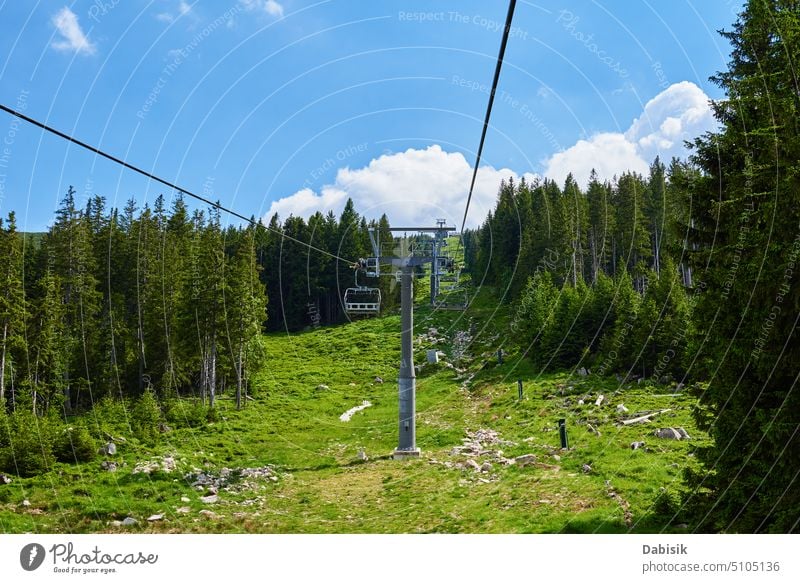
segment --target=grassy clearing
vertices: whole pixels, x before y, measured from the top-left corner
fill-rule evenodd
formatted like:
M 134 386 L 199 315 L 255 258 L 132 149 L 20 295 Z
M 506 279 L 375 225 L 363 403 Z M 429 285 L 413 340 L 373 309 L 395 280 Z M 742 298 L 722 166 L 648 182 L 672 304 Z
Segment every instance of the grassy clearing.
M 418 444 L 424 452 L 420 460 L 399 462 L 388 459 L 397 439 L 396 369 L 399 358 L 399 317 L 395 315 L 292 335 L 276 334 L 266 338 L 271 367 L 257 383 L 246 409 L 236 411 L 228 395 L 219 399 L 218 420 L 204 427 L 177 429 L 164 434 L 158 447 L 146 447 L 131 440 L 119 446 L 116 473 L 100 469 L 100 460 L 75 465 L 57 464 L 50 473 L 0 486 L 0 528 L 4 532 L 272 532 L 276 533 L 567 532 L 647 532 L 676 529 L 668 496 L 679 492 L 681 471 L 693 462 L 690 450 L 707 439 L 695 431 L 689 414 L 694 401 L 686 395 L 664 396 L 670 388 L 646 384 L 621 386 L 615 380 L 557 374 L 539 375 L 521 356 L 508 353 L 502 366 L 492 356 L 509 317 L 483 296 L 468 313 L 417 311 L 417 335 L 435 326 L 446 341 L 417 343 L 417 363 L 423 362 L 426 348 L 438 348 L 450 356 L 450 341 L 455 331 L 472 329 L 478 334 L 460 373 L 442 363 L 425 366 L 418 376 Z M 538 457 L 535 466 L 493 464 L 486 472 L 455 467 L 467 457 L 450 454 L 466 434 L 484 428 L 495 430 L 506 443 L 495 446 L 508 458 L 531 453 Z M 202 502 L 208 488 L 195 488 L 185 475 L 201 473 L 218 476 L 223 469 L 259 468 L 272 466 L 278 480 L 232 476 L 219 490 L 216 504 Z M 672 410 L 647 424 L 622 427 L 617 422 L 625 415 L 667 408 Z M 693 438 L 689 441 L 662 440 L 652 436 L 656 427 L 684 427 Z M 560 451 L 556 421 L 566 417 L 571 450 Z M 167 456 L 175 468 L 135 474 L 135 467 L 151 460 L 160 465 Z M 345 423 L 338 416 L 365 400 L 373 404 Z M 525 399 L 518 401 L 516 379 L 524 380 Z M 129 516 L 139 521 L 135 526 L 114 526 Z M 631 450 L 633 441 L 646 441 L 646 449 Z M 593 403 L 600 393 L 608 403 L 598 408 Z M 163 519 L 150 523 L 147 517 L 163 513 Z M 623 403 L 629 413 L 616 410 Z

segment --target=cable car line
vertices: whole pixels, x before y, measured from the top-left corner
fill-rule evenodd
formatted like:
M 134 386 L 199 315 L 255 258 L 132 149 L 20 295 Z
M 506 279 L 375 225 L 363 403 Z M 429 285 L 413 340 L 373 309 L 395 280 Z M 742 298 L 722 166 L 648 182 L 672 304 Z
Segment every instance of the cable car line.
M 254 220 L 177 185 L 155 175 L 106 152 L 88 144 L 24 114 L 0 103 L 0 109 L 18 118 L 70 142 L 159 183 L 240 219 L 254 226 L 262 227 L 296 243 L 340 261 L 353 264 L 354 260 L 346 259 L 292 237 L 259 221 Z
M 510 0 L 505 26 L 498 56 L 491 90 L 488 103 L 475 163 L 463 219 L 461 228 L 461 232 L 463 233 L 476 180 L 486 136 L 497 88 L 506 48 L 511 29 L 511 25 L 516 4 L 516 0 Z

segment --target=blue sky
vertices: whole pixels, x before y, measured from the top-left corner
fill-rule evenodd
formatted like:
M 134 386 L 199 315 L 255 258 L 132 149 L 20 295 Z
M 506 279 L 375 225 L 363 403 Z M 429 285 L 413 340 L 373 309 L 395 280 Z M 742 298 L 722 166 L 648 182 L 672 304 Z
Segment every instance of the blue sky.
M 459 224 L 508 3 L 504 1 L 338 0 L 120 0 L 0 2 L 0 101 L 198 193 L 214 198 L 246 215 L 309 214 L 317 209 L 339 211 L 347 196 L 355 198 L 358 209 L 372 217 L 386 211 L 393 222 L 430 222 L 439 215 Z M 530 2 L 519 0 L 469 224 L 477 224 L 493 202 L 501 177 L 543 174 L 561 180 L 571 170 L 582 181 L 593 166 L 607 179 L 627 168 L 643 172 L 656 153 L 666 157 L 683 154 L 682 140 L 714 126 L 705 101 L 723 96 L 707 77 L 726 66 L 729 46 L 715 31 L 731 26 L 741 1 L 573 0 Z M 79 203 L 98 193 L 119 207 L 131 196 L 141 205 L 171 191 L 0 113 L 0 214 L 16 209 L 21 229 L 44 230 L 69 184 L 74 185 Z

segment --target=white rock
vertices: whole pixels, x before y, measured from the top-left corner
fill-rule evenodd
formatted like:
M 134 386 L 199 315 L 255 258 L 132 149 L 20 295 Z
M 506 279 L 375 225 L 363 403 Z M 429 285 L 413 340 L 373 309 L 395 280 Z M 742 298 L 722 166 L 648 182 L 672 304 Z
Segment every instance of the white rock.
M 517 456 L 514 460 L 517 465 L 524 466 L 535 464 L 537 460 L 537 456 L 534 454 L 525 454 L 523 455 Z
M 465 466 L 473 469 L 476 471 L 481 471 L 481 466 L 473 459 L 469 459 L 465 462 Z
M 676 429 L 672 428 L 661 428 L 654 432 L 655 436 L 664 439 L 681 440 L 681 435 Z
M 30 507 L 31 505 L 30 501 L 26 499 L 24 501 L 23 499 L 22 506 L 25 507 Z
M 603 396 L 602 394 L 598 396 L 595 402 L 596 407 L 597 406 L 601 406 L 604 403 L 605 399 L 604 394 Z
M 217 503 L 219 499 L 218 495 L 214 494 L 212 495 L 205 496 L 200 498 L 200 501 L 206 504 L 213 504 Z
M 154 522 L 163 520 L 164 516 L 163 514 L 154 514 L 156 515 L 152 515 L 146 519 L 149 522 Z
M 176 513 L 181 514 L 186 514 L 190 513 L 191 509 L 189 507 L 183 506 L 185 507 L 180 507 L 176 509 Z
M 623 405 L 625 404 L 619 404 L 616 409 L 618 413 L 627 413 L 629 410 Z
M 122 521 L 121 525 L 124 526 L 134 526 L 138 524 L 137 520 L 131 517 L 127 517 Z
M 108 442 L 100 448 L 99 453 L 102 455 L 116 455 L 117 451 L 116 445 L 112 442 Z
M 180 498 L 180 501 L 183 503 L 188 503 L 191 501 L 189 497 L 184 496 Z

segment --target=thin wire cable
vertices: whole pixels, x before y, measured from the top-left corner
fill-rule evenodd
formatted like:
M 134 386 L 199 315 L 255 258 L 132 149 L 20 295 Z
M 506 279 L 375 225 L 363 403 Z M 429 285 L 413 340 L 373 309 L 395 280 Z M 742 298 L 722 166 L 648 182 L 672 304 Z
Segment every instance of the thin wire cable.
M 516 4 L 516 0 L 510 0 L 503 36 L 499 52 L 490 95 L 489 99 L 478 150 L 463 219 L 461 228 L 461 232 L 463 233 L 476 180 L 488 127 L 498 84 L 506 48 L 511 29 L 511 25 Z
M 337 260 L 352 264 L 354 260 L 345 259 L 322 249 L 318 248 L 286 234 L 282 231 L 271 227 L 259 221 L 254 220 L 183 188 L 129 163 L 88 144 L 4 105 L 0 103 L 0 109 L 18 118 L 66 140 L 109 160 L 125 167 L 137 173 L 217 209 L 245 221 L 250 224 L 276 233 L 287 239 L 326 255 Z

